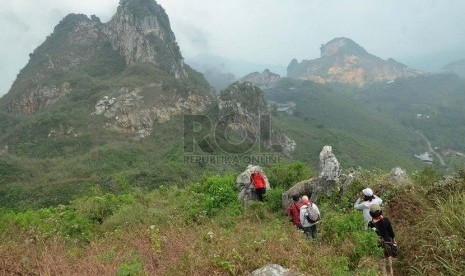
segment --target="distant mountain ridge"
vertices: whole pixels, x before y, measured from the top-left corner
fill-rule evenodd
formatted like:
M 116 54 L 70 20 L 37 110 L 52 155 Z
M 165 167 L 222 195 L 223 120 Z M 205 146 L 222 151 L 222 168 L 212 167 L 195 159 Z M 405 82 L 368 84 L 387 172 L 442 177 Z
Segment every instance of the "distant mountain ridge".
M 448 71 L 455 73 L 461 77 L 465 77 L 465 58 L 460 60 L 447 64 L 442 68 Z
M 262 73 L 256 72 L 251 73 L 247 75 L 240 79 L 241 82 L 250 82 L 262 88 L 267 88 L 265 87 L 271 86 L 280 80 L 281 80 L 281 76 L 270 71 L 269 69 L 265 69 Z
M 336 83 L 353 84 L 361 86 L 367 83 L 383 81 L 391 81 L 399 78 L 417 76 L 422 73 L 419 71 L 408 67 L 408 66 L 391 59 L 384 60 L 376 56 L 369 53 L 362 47 L 349 38 L 340 37 L 336 38 L 321 46 L 321 57 L 313 60 L 304 60 L 299 63 L 296 59 L 292 60 L 287 69 L 287 76 L 291 78 L 314 81 L 320 83 Z

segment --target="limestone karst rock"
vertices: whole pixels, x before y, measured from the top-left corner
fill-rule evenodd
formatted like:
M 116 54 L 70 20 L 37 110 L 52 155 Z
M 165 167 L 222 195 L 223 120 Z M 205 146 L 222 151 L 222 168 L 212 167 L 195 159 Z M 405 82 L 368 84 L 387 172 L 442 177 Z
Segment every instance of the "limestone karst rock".
M 332 151 L 332 147 L 330 146 L 324 146 L 319 156 L 320 158 L 320 172 L 319 177 L 322 179 L 330 181 L 338 181 L 340 176 L 342 175 L 342 171 L 339 163 Z
M 333 39 L 320 47 L 321 53 L 320 58 L 309 60 L 303 60 L 299 63 L 296 59 L 292 60 L 287 69 L 287 76 L 291 78 L 307 80 L 322 83 L 342 83 L 353 84 L 361 86 L 368 83 L 393 81 L 398 78 L 417 76 L 423 73 L 390 58 L 385 60 L 369 53 L 362 47 L 349 38 L 341 37 Z
M 266 189 L 269 190 L 270 188 L 270 184 L 261 166 L 255 165 L 250 164 L 236 179 L 236 185 L 238 193 L 238 197 L 243 206 L 247 206 L 251 200 L 256 200 L 257 198 L 255 194 L 253 185 L 250 180 L 250 176 L 252 172 L 256 170 L 262 172 L 264 176 L 266 183 Z

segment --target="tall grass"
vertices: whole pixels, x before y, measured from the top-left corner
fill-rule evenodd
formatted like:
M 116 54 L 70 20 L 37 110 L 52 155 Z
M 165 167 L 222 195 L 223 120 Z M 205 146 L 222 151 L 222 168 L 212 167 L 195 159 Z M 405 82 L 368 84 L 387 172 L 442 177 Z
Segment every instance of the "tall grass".
M 462 220 L 465 215 L 465 194 L 460 189 L 446 196 L 431 198 L 424 187 L 414 182 L 399 185 L 386 180 L 387 173 L 363 171 L 361 183 L 354 182 L 354 187 L 346 190 L 354 195 L 344 195 L 340 198 L 323 198 L 318 202 L 323 217 L 318 226 L 318 237 L 316 241 L 307 240 L 284 216 L 271 208 L 270 202 L 254 202 L 243 210 L 236 195 L 233 175 L 210 175 L 183 189 L 172 186 L 162 186 L 151 192 L 143 189 L 128 189 L 119 194 L 110 194 L 94 188 L 93 195 L 80 198 L 66 205 L 35 210 L 19 211 L 0 209 L 0 274 L 72 274 L 78 271 L 83 274 L 128 275 L 244 275 L 269 263 L 274 263 L 307 275 L 376 275 L 382 253 L 378 247 L 376 234 L 365 230 L 361 213 L 347 206 L 348 200 L 357 194 L 358 189 L 376 181 L 380 197 L 389 192 L 391 198 L 383 208 L 383 212 L 392 221 L 399 248 L 399 256 L 394 263 L 396 274 L 449 275 L 460 275 L 465 269 L 463 262 L 465 228 Z M 458 179 L 456 183 L 463 185 L 463 179 Z
M 316 242 L 309 241 L 283 216 L 269 210 L 268 205 L 260 202 L 252 203 L 247 209 L 243 210 L 234 191 L 234 178 L 230 175 L 208 177 L 187 189 L 162 187 L 150 193 L 139 190 L 119 195 L 104 194 L 100 191 L 95 191 L 95 195 L 81 198 L 65 206 L 22 212 L 5 211 L 0 213 L 0 273 L 70 274 L 74 269 L 91 274 L 100 273 L 126 275 L 140 274 L 161 275 L 177 275 L 187 273 L 193 275 L 243 275 L 271 262 L 308 274 L 329 275 L 349 275 L 353 273 L 363 274 L 372 268 L 377 255 L 363 246 L 371 244 L 363 241 L 371 234 L 362 230 L 361 220 L 353 220 L 353 214 L 338 213 L 329 206 L 322 206 L 322 211 L 328 214 L 326 222 L 322 222 L 320 239 Z M 328 228 L 340 229 L 347 238 L 341 243 L 335 244 Z M 349 222 L 354 226 L 348 229 L 340 226 Z M 12 262 L 15 258 L 28 261 Z
M 436 198 L 434 207 L 430 211 L 418 224 L 421 233 L 418 237 L 417 243 L 421 245 L 419 249 L 416 253 L 417 257 L 414 263 L 411 270 L 429 274 L 461 275 L 465 270 L 465 264 L 464 260 L 465 252 L 465 225 L 464 221 L 465 215 L 465 193 L 450 196 L 446 201 Z

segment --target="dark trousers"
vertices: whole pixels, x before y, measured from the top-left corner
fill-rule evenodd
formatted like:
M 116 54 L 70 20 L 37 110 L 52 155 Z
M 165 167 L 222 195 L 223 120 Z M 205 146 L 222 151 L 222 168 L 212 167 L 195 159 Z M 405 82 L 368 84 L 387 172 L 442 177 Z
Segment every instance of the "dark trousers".
M 266 188 L 257 188 L 259 189 L 255 189 L 255 192 L 259 201 L 263 201 L 264 199 L 264 195 L 266 192 Z
M 309 227 L 303 227 L 304 233 L 307 238 L 311 238 L 316 239 L 317 233 L 316 225 L 316 224 Z

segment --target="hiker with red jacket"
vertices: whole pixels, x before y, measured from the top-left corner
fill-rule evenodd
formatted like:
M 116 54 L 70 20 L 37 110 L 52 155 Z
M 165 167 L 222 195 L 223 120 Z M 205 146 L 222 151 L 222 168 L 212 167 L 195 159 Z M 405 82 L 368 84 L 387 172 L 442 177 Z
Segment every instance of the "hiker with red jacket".
M 263 201 L 264 197 L 263 197 L 266 192 L 266 181 L 263 175 L 260 171 L 256 170 L 254 170 L 251 175 L 250 178 L 251 183 L 254 185 L 255 192 L 259 201 Z
M 289 206 L 285 212 L 286 217 L 287 216 L 291 216 L 292 222 L 298 229 L 302 229 L 301 223 L 300 220 L 300 209 L 302 205 L 303 204 L 299 202 L 299 195 L 294 195 L 292 196 L 294 203 Z

